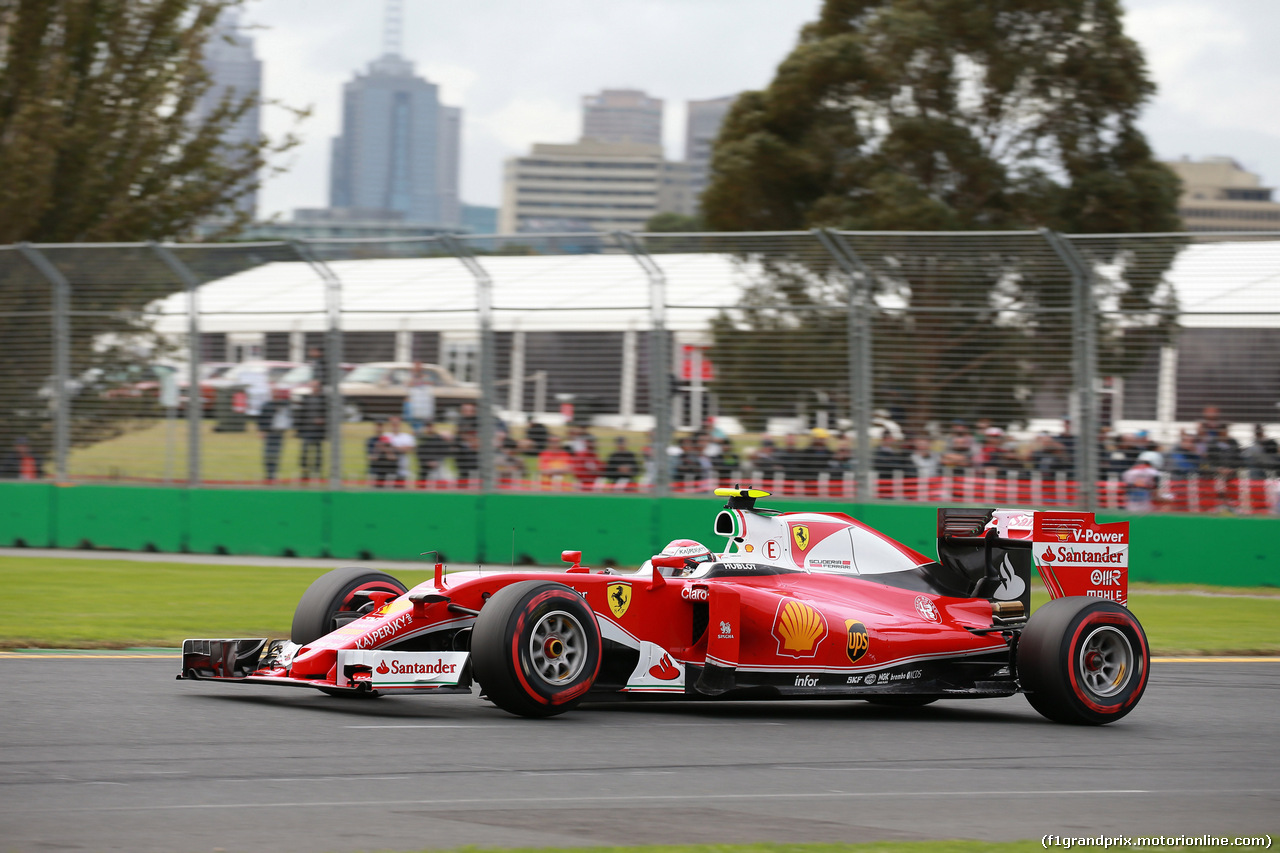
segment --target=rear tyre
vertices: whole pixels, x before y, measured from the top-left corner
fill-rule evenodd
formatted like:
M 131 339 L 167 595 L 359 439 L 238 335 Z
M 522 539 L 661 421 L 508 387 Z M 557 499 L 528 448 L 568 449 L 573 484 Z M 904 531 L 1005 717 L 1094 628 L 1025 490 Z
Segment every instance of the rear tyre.
M 333 570 L 316 579 L 303 594 L 296 608 L 291 630 L 291 640 L 298 645 L 306 645 L 333 631 L 343 622 L 356 617 L 356 611 L 369 601 L 358 592 L 380 591 L 393 592 L 397 597 L 408 591 L 404 584 L 385 572 L 357 567 L 347 567 Z
M 511 714 L 529 717 L 547 717 L 563 713 L 579 704 L 594 682 L 600 666 L 602 642 L 595 615 L 578 593 L 563 584 L 533 580 L 512 584 L 493 594 L 477 616 L 471 638 L 473 675 L 490 701 Z
M 1150 654 L 1145 634 L 1138 620 L 1125 608 L 1113 602 L 1085 597 L 1069 597 L 1053 600 L 1034 611 L 1019 641 L 1017 653 L 1019 681 L 1032 707 L 1048 719 L 1069 724 L 1098 725 L 1116 721 L 1131 712 L 1145 691 L 1150 667 Z

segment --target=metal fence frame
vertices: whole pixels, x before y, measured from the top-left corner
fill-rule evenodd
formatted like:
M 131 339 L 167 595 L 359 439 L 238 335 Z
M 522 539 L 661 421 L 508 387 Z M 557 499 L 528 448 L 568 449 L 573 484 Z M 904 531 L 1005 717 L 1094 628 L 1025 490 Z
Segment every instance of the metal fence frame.
M 859 496 L 873 496 L 875 479 L 869 451 L 872 428 L 872 316 L 877 309 L 872 295 L 874 272 L 859 256 L 845 233 L 815 228 L 808 236 L 830 257 L 848 285 L 848 351 L 850 416 L 860 449 L 854 478 Z M 1099 408 L 1097 386 L 1098 343 L 1095 330 L 1094 277 L 1089 263 L 1068 236 L 1042 228 L 1038 233 L 1068 273 L 1072 290 L 1072 405 L 1079 419 L 1079 436 L 1090 437 L 1098 434 Z M 648 279 L 650 304 L 649 356 L 651 411 L 655 420 L 654 448 L 667 448 L 673 433 L 671 396 L 664 378 L 669 375 L 666 327 L 666 278 L 660 257 L 651 252 L 645 240 L 655 235 L 618 232 L 594 237 L 631 256 Z M 52 288 L 53 401 L 53 472 L 58 482 L 68 481 L 69 423 L 69 299 L 74 285 L 44 253 L 49 249 L 71 247 L 22 243 L 14 248 Z M 475 281 L 480 354 L 480 394 L 479 407 L 481 490 L 495 489 L 493 414 L 498 393 L 495 371 L 492 281 L 483 261 L 462 238 L 443 237 L 425 241 L 457 259 Z M 316 243 L 335 244 L 344 241 L 292 241 L 286 244 L 299 261 L 306 263 L 325 284 L 327 384 L 330 430 L 342 420 L 342 403 L 338 389 L 342 350 L 342 281 L 314 248 Z M 185 289 L 188 302 L 188 354 L 191 389 L 197 388 L 200 351 L 199 277 L 174 251 L 180 244 L 127 244 L 150 250 Z M 1099 461 L 1093 440 L 1080 440 L 1076 449 L 1075 474 L 1080 490 L 1078 499 L 1081 509 L 1097 509 Z M 187 485 L 195 488 L 202 483 L 200 450 L 201 394 L 189 393 L 186 411 L 189 431 Z M 342 441 L 330 440 L 330 488 L 342 489 Z M 656 464 L 653 491 L 663 496 L 673 491 L 666 464 Z M 1024 238 L 1037 232 L 1017 232 Z

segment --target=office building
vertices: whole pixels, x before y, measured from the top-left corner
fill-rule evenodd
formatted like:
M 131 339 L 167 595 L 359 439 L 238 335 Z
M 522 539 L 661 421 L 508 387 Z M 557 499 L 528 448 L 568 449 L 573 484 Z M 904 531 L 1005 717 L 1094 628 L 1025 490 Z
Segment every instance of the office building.
M 632 143 L 654 146 L 662 146 L 662 120 L 663 102 L 637 90 L 603 90 L 600 94 L 583 96 L 583 126 L 582 139 L 610 143 Z
M 713 148 L 723 121 L 734 101 L 736 95 L 713 99 L 687 102 L 687 119 L 684 157 L 690 168 L 690 189 L 695 199 L 700 197 L 708 181 Z
M 255 57 L 254 42 L 239 26 L 238 17 L 234 11 L 225 11 L 219 18 L 205 47 L 204 62 L 211 84 L 198 100 L 192 111 L 191 120 L 196 124 L 202 123 L 228 97 L 237 103 L 247 97 L 254 97 L 254 102 L 224 134 L 223 139 L 229 146 L 257 144 L 261 136 L 259 99 L 261 91 L 262 63 Z M 252 216 L 256 213 L 256 192 L 242 196 L 235 208 Z
M 535 144 L 530 156 L 508 159 L 505 164 L 504 193 L 499 222 L 500 233 L 587 231 L 642 230 L 650 216 L 662 212 L 692 213 L 692 196 L 688 193 L 686 164 L 665 162 L 660 146 L 621 142 L 609 143 L 587 139 L 573 144 Z
M 461 224 L 458 187 L 461 109 L 440 104 L 438 87 L 414 73 L 413 64 L 395 53 L 386 53 L 344 86 L 342 134 L 333 140 L 330 185 L 330 207 L 395 212 L 407 223 L 452 228 Z
M 1248 172 L 1231 157 L 1209 157 L 1199 161 L 1184 159 L 1165 163 L 1182 179 L 1183 188 L 1179 203 L 1179 214 L 1187 231 L 1204 232 L 1280 230 L 1280 204 L 1272 201 L 1272 189 L 1263 186 L 1260 176 Z

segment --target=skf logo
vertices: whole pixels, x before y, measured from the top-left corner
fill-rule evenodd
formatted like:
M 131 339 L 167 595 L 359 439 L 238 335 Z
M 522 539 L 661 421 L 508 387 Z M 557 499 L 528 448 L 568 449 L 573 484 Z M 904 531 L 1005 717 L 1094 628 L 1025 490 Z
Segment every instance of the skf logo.
M 846 652 L 850 661 L 855 664 L 865 655 L 869 648 L 869 639 L 865 625 L 859 621 L 850 619 L 846 621 L 847 641 Z
M 794 526 L 792 531 L 794 540 L 797 546 L 801 551 L 805 550 L 810 540 L 810 535 L 808 525 L 799 524 Z
M 774 636 L 779 640 L 778 654 L 794 657 L 812 657 L 816 655 L 816 650 L 827 630 L 826 618 L 817 610 L 808 604 L 792 599 L 780 603 L 773 627 Z
M 629 608 L 632 597 L 631 585 L 627 582 L 618 582 L 607 585 L 607 598 L 611 612 L 617 618 L 622 618 Z

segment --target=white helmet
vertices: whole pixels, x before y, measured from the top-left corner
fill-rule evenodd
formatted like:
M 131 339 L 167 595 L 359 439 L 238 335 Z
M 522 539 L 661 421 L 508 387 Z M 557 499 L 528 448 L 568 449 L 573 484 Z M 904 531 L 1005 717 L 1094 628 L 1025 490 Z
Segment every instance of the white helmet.
M 661 552 L 660 556 L 684 556 L 684 569 L 675 571 L 677 575 L 689 574 L 700 564 L 713 561 L 715 558 L 711 551 L 699 542 L 689 539 L 678 539 L 670 542 Z

